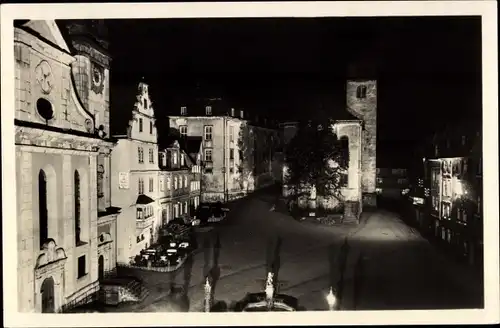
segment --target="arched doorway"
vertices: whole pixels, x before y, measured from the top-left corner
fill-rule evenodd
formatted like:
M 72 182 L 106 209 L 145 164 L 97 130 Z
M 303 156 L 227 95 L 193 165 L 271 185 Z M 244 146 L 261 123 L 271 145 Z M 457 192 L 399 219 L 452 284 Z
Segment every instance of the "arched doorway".
M 98 260 L 98 278 L 101 282 L 104 278 L 104 259 L 103 255 L 101 255 Z
M 42 301 L 41 302 L 41 312 L 44 313 L 54 313 L 55 311 L 54 296 L 54 281 L 52 277 L 49 277 L 44 280 L 42 284 L 40 292 Z

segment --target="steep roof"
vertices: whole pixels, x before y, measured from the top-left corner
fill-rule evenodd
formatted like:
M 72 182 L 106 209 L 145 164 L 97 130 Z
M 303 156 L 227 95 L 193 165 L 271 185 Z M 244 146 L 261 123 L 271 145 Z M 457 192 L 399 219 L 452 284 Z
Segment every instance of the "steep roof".
M 200 136 L 189 136 L 185 138 L 184 143 L 184 148 L 195 164 L 196 162 L 197 156 L 200 151 L 201 146 L 202 142 L 202 137 Z

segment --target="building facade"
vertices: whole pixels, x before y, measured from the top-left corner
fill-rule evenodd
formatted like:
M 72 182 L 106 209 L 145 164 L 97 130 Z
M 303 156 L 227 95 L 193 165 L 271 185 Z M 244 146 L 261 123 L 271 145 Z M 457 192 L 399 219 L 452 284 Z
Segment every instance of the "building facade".
M 115 268 L 114 230 L 110 228 L 104 232 L 103 225 L 114 226 L 118 209 L 111 206 L 108 180 L 109 164 L 109 152 L 113 145 L 108 139 L 106 118 L 109 81 L 109 59 L 103 46 L 90 37 L 92 31 L 81 24 L 77 29 L 81 33 L 71 33 L 72 41 L 67 43 L 60 28 L 55 21 L 28 21 L 15 25 L 14 43 L 16 82 L 16 98 L 15 117 L 17 218 L 18 238 L 18 269 L 19 311 L 24 312 L 59 312 L 67 305 L 77 302 L 98 290 L 100 273 Z M 77 81 L 82 76 L 87 76 L 87 83 L 79 85 Z M 89 65 L 84 69 L 76 70 L 83 61 Z M 85 43 L 85 50 L 77 51 L 80 43 Z M 91 98 L 92 102 L 83 102 Z M 74 32 L 75 25 L 70 25 Z
M 158 153 L 156 121 L 148 89 L 148 84 L 140 82 L 136 90 L 136 101 L 133 108 L 124 108 L 120 110 L 132 112 L 132 117 L 127 127 L 126 134 L 113 136 L 116 140 L 116 145 L 112 153 L 112 177 L 111 188 L 112 202 L 123 209 L 118 218 L 118 231 L 117 236 L 118 240 L 117 257 L 119 263 L 129 263 L 131 257 L 135 256 L 150 245 L 155 242 L 161 224 L 162 208 L 159 204 L 160 194 L 160 168 L 158 162 Z
M 446 129 L 434 135 L 424 149 L 421 161 L 422 169 L 417 180 L 417 188 L 411 191 L 410 197 L 413 201 L 415 214 L 414 218 L 424 233 L 433 236 L 457 256 L 464 259 L 471 264 L 482 266 L 483 251 L 483 216 L 482 147 L 480 130 L 471 123 Z
M 245 112 L 231 107 L 220 98 L 203 98 L 191 104 L 179 107 L 180 115 L 169 116 L 169 122 L 170 128 L 178 131 L 181 138 L 199 137 L 202 141 L 202 161 L 203 165 L 201 193 L 203 202 L 226 201 L 239 198 L 254 190 L 273 184 L 277 178 L 273 174 L 273 164 L 274 150 L 279 140 L 278 130 L 271 128 L 271 122 L 259 122 L 246 116 Z
M 171 220 L 177 218 L 188 220 L 190 215 L 190 205 L 193 201 L 191 198 L 191 183 L 193 176 L 191 173 L 191 164 L 189 158 L 184 150 L 180 146 L 179 142 L 175 139 L 169 147 L 160 152 L 161 173 L 162 177 L 161 184 L 161 197 L 162 201 L 161 205 L 162 215 L 162 226 L 164 226 Z

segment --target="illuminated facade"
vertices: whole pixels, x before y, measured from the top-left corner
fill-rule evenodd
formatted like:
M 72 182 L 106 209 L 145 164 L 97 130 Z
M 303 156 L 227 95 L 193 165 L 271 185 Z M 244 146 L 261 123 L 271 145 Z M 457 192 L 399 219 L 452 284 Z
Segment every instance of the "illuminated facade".
M 453 131 L 444 131 L 435 135 L 424 152 L 427 156 L 421 160 L 423 168 L 422 177 L 418 177 L 416 186 L 411 195 L 417 214 L 417 220 L 422 229 L 444 243 L 447 247 L 466 259 L 471 264 L 482 264 L 483 248 L 483 221 L 482 198 L 483 193 L 481 135 L 471 124 L 467 127 L 454 127 Z
M 100 25 L 97 21 L 90 29 L 80 24 L 68 24 L 71 43 L 66 42 L 61 30 L 55 21 L 29 21 L 15 25 L 14 40 L 16 83 L 15 129 L 18 250 L 18 307 L 21 312 L 57 312 L 99 290 L 99 280 L 106 270 L 113 270 L 116 265 L 115 254 L 115 225 L 118 209 L 111 206 L 108 179 L 110 161 L 109 154 L 113 145 L 109 140 L 108 98 L 109 94 L 109 58 L 106 54 L 104 40 L 101 44 L 92 37 L 90 31 Z M 80 83 L 84 77 L 87 83 Z
M 203 98 L 180 106 L 178 116 L 173 115 L 169 116 L 169 122 L 170 128 L 178 131 L 181 138 L 188 138 L 199 137 L 202 141 L 202 160 L 203 164 L 201 194 L 204 201 L 224 201 L 239 198 L 254 190 L 274 184 L 279 178 L 276 174 L 277 170 L 273 168 L 274 152 L 279 142 L 278 129 L 273 127 L 273 123 L 249 117 L 243 110 L 232 108 L 221 98 Z
M 158 151 L 156 121 L 147 83 L 140 82 L 135 91 L 135 102 L 132 108 L 119 108 L 123 111 L 132 113 L 132 117 L 128 123 L 125 135 L 113 135 L 117 142 L 112 154 L 112 177 L 111 188 L 112 202 L 123 209 L 119 216 L 117 223 L 117 236 L 118 240 L 117 257 L 118 262 L 128 264 L 131 258 L 150 245 L 155 242 L 161 224 L 162 212 L 162 206 L 157 202 L 160 197 L 160 180 L 161 174 L 158 162 Z

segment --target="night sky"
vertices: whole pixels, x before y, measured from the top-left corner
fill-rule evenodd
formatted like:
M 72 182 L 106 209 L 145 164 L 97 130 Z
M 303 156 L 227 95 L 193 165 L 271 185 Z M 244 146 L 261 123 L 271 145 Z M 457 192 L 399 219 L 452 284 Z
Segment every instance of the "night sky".
M 149 85 L 157 113 L 178 113 L 178 108 L 172 106 L 175 100 L 197 85 L 234 100 L 241 106 L 281 120 L 308 119 L 322 102 L 345 108 L 344 90 L 346 75 L 355 70 L 359 77 L 367 76 L 378 80 L 378 137 L 380 150 L 407 149 L 409 143 L 420 139 L 429 131 L 442 126 L 449 120 L 481 119 L 481 18 L 467 17 L 409 17 L 405 18 L 327 18 L 175 19 L 108 20 L 110 47 L 112 57 L 111 86 L 135 85 L 142 76 Z

